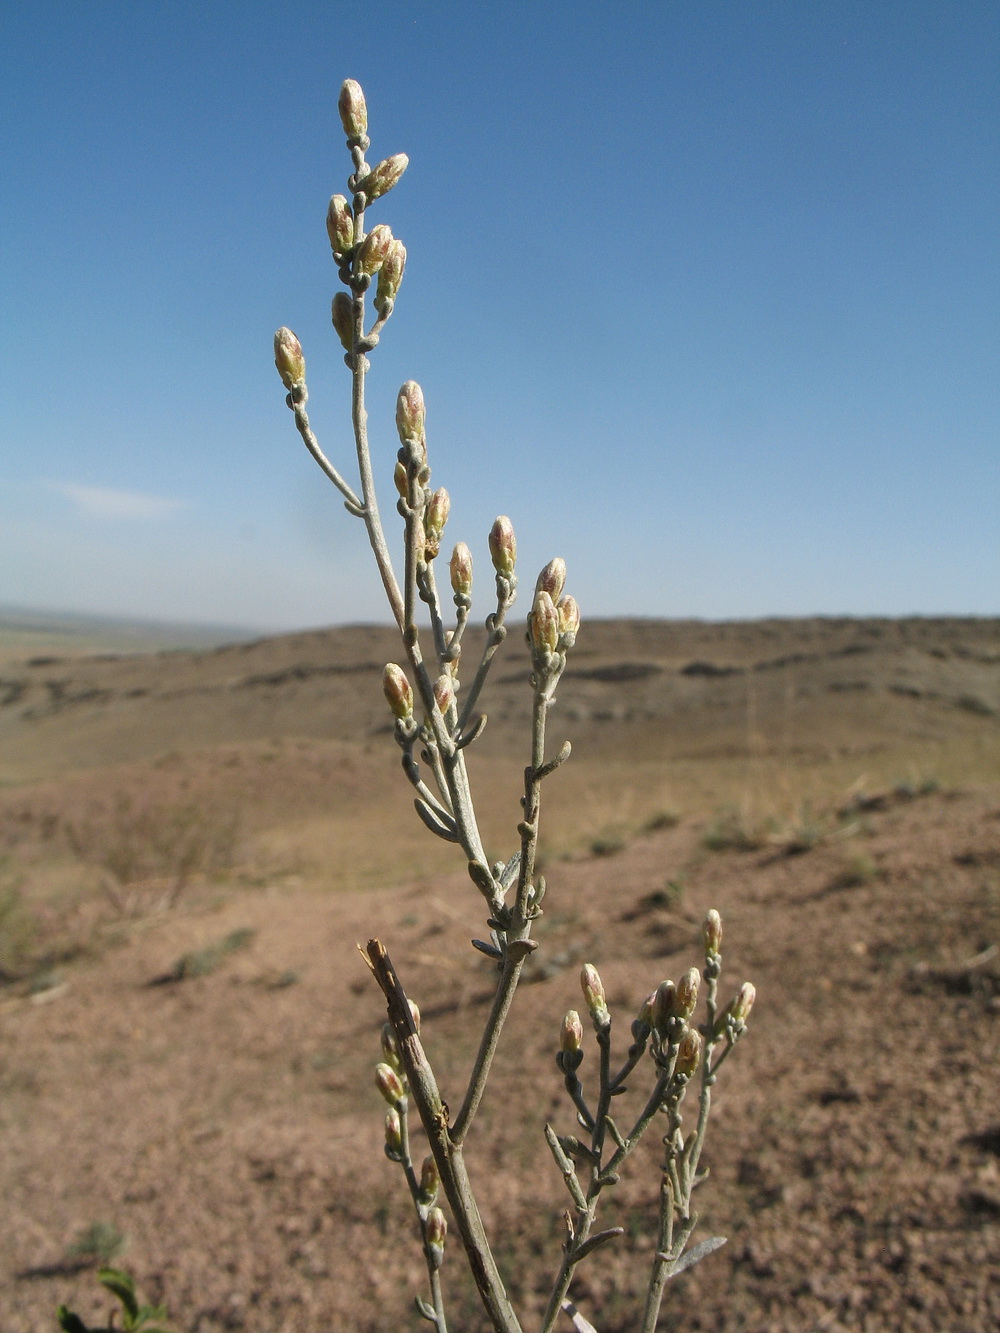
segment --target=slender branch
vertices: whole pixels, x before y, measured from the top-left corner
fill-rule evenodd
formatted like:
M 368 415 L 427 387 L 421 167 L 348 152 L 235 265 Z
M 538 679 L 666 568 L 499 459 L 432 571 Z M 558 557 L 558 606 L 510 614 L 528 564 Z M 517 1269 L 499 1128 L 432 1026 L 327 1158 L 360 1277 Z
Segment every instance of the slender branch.
M 408 1107 L 405 1099 L 398 1106 L 402 1152 L 402 1166 L 417 1216 L 432 1298 L 437 1333 L 447 1333 L 447 1328 L 440 1277 L 439 1265 L 435 1261 L 428 1242 L 427 1227 L 428 1205 L 422 1200 L 420 1185 L 415 1172 L 410 1151 L 408 1128 Z
M 343 495 L 351 512 L 360 517 L 364 517 L 364 506 L 362 501 L 325 456 L 311 428 L 304 404 L 305 393 L 299 398 L 293 390 L 289 397 L 294 416 L 295 424 L 306 447 L 323 472 Z
M 461 1145 L 452 1143 L 448 1131 L 448 1110 L 441 1097 L 434 1075 L 416 1031 L 409 1003 L 384 946 L 375 938 L 368 942 L 366 953 L 370 967 L 387 1001 L 388 1017 L 395 1034 L 405 1072 L 459 1233 L 482 1301 L 496 1333 L 521 1333 L 521 1328 L 512 1308 L 487 1240 L 468 1176 Z
M 526 938 L 507 941 L 502 974 L 482 1036 L 474 1065 L 460 1112 L 450 1133 L 452 1143 L 459 1146 L 463 1143 L 481 1100 L 504 1023 L 509 1011 L 525 959 L 537 947 L 536 942 Z

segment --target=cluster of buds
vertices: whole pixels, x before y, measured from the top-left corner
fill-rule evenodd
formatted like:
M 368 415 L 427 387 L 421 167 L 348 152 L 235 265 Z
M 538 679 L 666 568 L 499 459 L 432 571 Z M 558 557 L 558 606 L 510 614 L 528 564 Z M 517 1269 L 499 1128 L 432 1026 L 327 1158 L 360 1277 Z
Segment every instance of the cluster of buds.
M 539 678 L 549 678 L 560 674 L 565 664 L 565 653 L 575 645 L 580 623 L 580 610 L 573 596 L 563 594 L 566 576 L 565 562 L 557 557 L 549 562 L 539 575 L 536 584 L 532 608 L 529 614 L 527 638 L 530 648 L 534 670 Z
M 645 1011 L 649 1013 L 649 1025 L 644 1034 L 652 1037 L 652 1056 L 661 1069 L 672 1069 L 675 1074 L 686 1080 L 696 1069 L 703 1050 L 703 1042 L 700 1033 L 688 1024 L 696 1008 L 701 978 L 699 971 L 693 967 L 682 975 L 679 981 L 664 980 L 646 1002 L 640 1014 L 640 1021 Z M 633 1024 L 633 1031 L 638 1041 L 638 1034 Z

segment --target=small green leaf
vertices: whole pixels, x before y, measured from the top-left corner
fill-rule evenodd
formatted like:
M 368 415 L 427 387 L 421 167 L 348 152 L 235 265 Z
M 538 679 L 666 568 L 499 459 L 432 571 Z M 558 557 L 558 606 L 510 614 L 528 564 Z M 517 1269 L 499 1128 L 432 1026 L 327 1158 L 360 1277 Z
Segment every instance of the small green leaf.
M 87 1327 L 79 1317 L 64 1305 L 59 1305 L 57 1312 L 59 1326 L 63 1333 L 89 1333 Z
M 98 1271 L 98 1279 L 105 1288 L 117 1296 L 129 1318 L 129 1328 L 133 1327 L 139 1313 L 139 1308 L 135 1293 L 135 1285 L 132 1276 L 124 1271 L 111 1268 L 103 1268 Z
M 138 1318 L 140 1322 L 153 1318 L 164 1319 L 168 1318 L 166 1306 L 157 1306 L 143 1305 L 139 1307 Z

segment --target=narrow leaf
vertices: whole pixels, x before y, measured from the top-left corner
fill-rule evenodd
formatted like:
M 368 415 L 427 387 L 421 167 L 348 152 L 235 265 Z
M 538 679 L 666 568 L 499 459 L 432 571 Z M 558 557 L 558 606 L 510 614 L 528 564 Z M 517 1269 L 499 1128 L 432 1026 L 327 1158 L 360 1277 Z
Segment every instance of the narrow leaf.
M 625 1230 L 621 1227 L 615 1227 L 601 1232 L 588 1238 L 574 1253 L 573 1258 L 575 1262 L 579 1262 L 599 1247 L 623 1234 Z
M 89 1333 L 88 1329 L 79 1316 L 72 1312 L 64 1305 L 59 1305 L 57 1312 L 59 1326 L 63 1333 Z
M 714 1236 L 706 1239 L 680 1257 L 674 1264 L 667 1277 L 673 1278 L 699 1262 L 709 1254 L 720 1248 L 727 1242 L 727 1238 L 719 1236 Z M 670 1263 L 670 1257 L 663 1252 L 659 1252 L 657 1257 Z
M 577 1333 L 597 1333 L 597 1331 L 578 1310 L 573 1303 L 567 1299 L 562 1302 L 561 1307 L 568 1315 Z
M 414 800 L 415 809 L 424 824 L 436 835 L 446 841 L 457 843 L 459 839 L 454 829 L 450 827 L 422 800 L 418 798 Z
M 139 1307 L 135 1292 L 134 1280 L 126 1271 L 110 1268 L 103 1268 L 98 1271 L 98 1279 L 105 1288 L 117 1296 L 132 1322 L 138 1317 Z

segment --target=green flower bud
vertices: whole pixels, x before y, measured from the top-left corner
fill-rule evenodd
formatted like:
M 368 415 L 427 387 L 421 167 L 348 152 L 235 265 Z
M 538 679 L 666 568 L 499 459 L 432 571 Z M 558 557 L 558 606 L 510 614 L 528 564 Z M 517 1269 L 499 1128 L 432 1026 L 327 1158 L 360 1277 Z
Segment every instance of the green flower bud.
M 387 318 L 391 312 L 405 270 L 406 250 L 402 242 L 394 238 L 388 248 L 379 272 L 377 289 L 373 304 L 380 317 Z
M 653 1008 L 656 992 L 652 992 L 643 1003 L 636 1018 L 631 1025 L 631 1032 L 635 1041 L 644 1043 L 648 1038 L 653 1026 Z
M 696 1071 L 701 1059 L 703 1048 L 703 1040 L 701 1034 L 695 1029 L 689 1028 L 684 1031 L 679 1044 L 674 1070 L 675 1074 L 689 1079 Z
M 406 468 L 401 462 L 397 461 L 394 470 L 394 483 L 401 498 L 405 500 L 408 494 L 408 486 Z
M 383 688 L 386 698 L 395 717 L 403 722 L 413 716 L 413 695 L 409 680 L 399 666 L 393 663 L 385 665 L 383 676 Z
M 437 705 L 442 715 L 446 715 L 453 704 L 455 699 L 454 682 L 450 673 L 443 673 L 437 679 L 434 686 L 434 694 Z
M 385 1123 L 385 1154 L 391 1160 L 399 1162 L 403 1159 L 403 1146 L 400 1115 L 394 1106 L 386 1112 Z
M 402 1066 L 398 1046 L 393 1028 L 387 1021 L 382 1028 L 380 1042 L 381 1048 L 385 1063 L 389 1064 L 398 1073 L 402 1073 Z
M 561 598 L 556 606 L 559 622 L 560 649 L 569 649 L 574 647 L 581 620 L 580 610 L 576 601 L 570 594 Z
M 330 198 L 326 222 L 328 234 L 332 249 L 335 254 L 341 255 L 350 250 L 354 242 L 354 221 L 348 201 L 344 195 L 336 194 Z
M 675 1011 L 678 1017 L 688 1019 L 694 1011 L 696 1006 L 700 982 L 700 972 L 695 968 L 691 968 L 682 976 L 677 984 L 676 990 Z
M 722 933 L 722 924 L 721 917 L 718 911 L 710 908 L 703 924 L 703 937 L 706 956 L 712 958 L 718 957 L 721 951 Z
M 489 535 L 489 546 L 494 567 L 498 575 L 509 579 L 514 573 L 517 551 L 515 534 L 510 520 L 505 516 L 499 516 L 495 521 Z
M 432 1205 L 438 1193 L 440 1182 L 439 1176 L 435 1162 L 432 1156 L 427 1156 L 422 1163 L 419 1190 L 419 1197 L 420 1203 L 426 1206 Z
M 333 326 L 345 350 L 349 352 L 353 351 L 355 325 L 352 299 L 346 292 L 338 291 L 332 299 L 331 314 Z
M 358 251 L 355 263 L 356 272 L 370 277 L 382 267 L 393 240 L 391 229 L 385 224 L 378 224 L 363 240 Z
M 459 542 L 454 548 L 449 565 L 451 578 L 451 586 L 456 597 L 469 597 L 471 593 L 473 574 L 473 565 L 471 552 L 465 543 Z
M 652 1006 L 653 1027 L 661 1037 L 666 1034 L 670 1020 L 674 1017 L 675 1010 L 676 990 L 675 983 L 671 980 L 664 980 L 659 985 L 654 995 Z
M 610 1015 L 607 1007 L 603 983 L 596 968 L 590 964 L 585 964 L 581 971 L 581 986 L 587 1006 L 596 1028 L 606 1028 L 610 1023 Z
M 424 513 L 425 547 L 427 559 L 433 559 L 439 554 L 440 542 L 450 511 L 450 496 L 445 488 L 439 488 L 432 495 Z
M 354 79 L 348 79 L 343 83 L 338 100 L 338 107 L 345 134 L 349 140 L 362 138 L 366 135 L 368 123 L 366 102 L 360 85 Z
M 405 1092 L 402 1081 L 394 1069 L 388 1063 L 379 1063 L 376 1068 L 376 1085 L 380 1093 L 391 1106 L 395 1106 L 405 1098 Z
M 565 1016 L 562 1023 L 560 1034 L 560 1049 L 564 1052 L 575 1052 L 581 1049 L 583 1038 L 583 1026 L 578 1012 L 570 1009 Z
M 447 1224 L 445 1216 L 440 1208 L 434 1207 L 429 1211 L 426 1223 L 425 1235 L 433 1269 L 439 1270 L 443 1261 L 445 1237 L 447 1233 Z
M 556 653 L 559 637 L 559 616 L 548 592 L 541 591 L 536 594 L 532 611 L 528 617 L 529 627 L 529 636 L 533 653 L 542 656 Z
M 295 334 L 285 326 L 277 330 L 274 336 L 274 355 L 275 365 L 284 386 L 290 390 L 295 386 L 305 382 L 305 363 L 301 345 Z
M 555 604 L 561 596 L 566 581 L 566 565 L 563 559 L 557 557 L 550 561 L 540 573 L 536 582 L 535 589 L 536 593 L 542 591 L 547 592 Z
M 397 397 L 396 416 L 397 429 L 401 443 L 405 444 L 409 440 L 423 442 L 425 435 L 425 406 L 422 391 L 418 383 L 410 380 L 402 386 Z
M 392 189 L 398 182 L 408 166 L 408 156 L 401 153 L 379 162 L 366 176 L 356 183 L 356 192 L 364 193 L 369 204 Z
M 729 1006 L 728 1013 L 736 1024 L 745 1023 L 755 1002 L 756 992 L 754 985 L 749 982 L 744 982 Z

